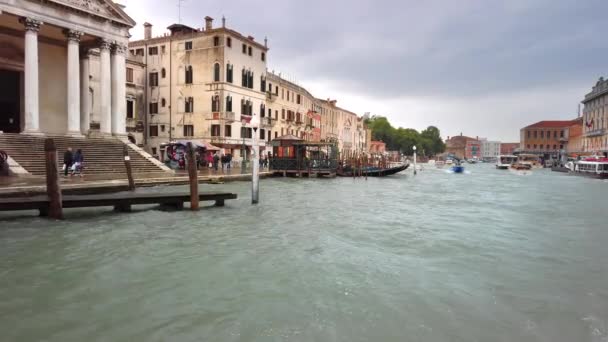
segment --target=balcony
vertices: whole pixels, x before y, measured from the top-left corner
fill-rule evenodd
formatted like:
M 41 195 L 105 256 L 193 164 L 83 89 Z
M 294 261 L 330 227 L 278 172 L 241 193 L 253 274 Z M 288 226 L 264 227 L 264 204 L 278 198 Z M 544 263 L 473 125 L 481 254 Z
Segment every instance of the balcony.
M 606 129 L 601 128 L 603 129 L 598 129 L 587 131 L 585 134 L 586 137 L 594 137 L 601 136 L 605 134 L 606 134 Z
M 295 118 L 291 117 L 288 116 L 286 120 L 288 122 L 294 122 L 295 120 Z
M 235 119 L 236 116 L 234 112 L 212 112 L 210 118 L 209 116 L 208 120 L 220 120 L 224 121 L 233 122 L 237 119 Z
M 298 120 L 295 121 L 296 125 L 302 125 L 304 122 L 303 121 L 298 119 Z
M 267 91 L 266 93 L 266 97 L 268 101 L 274 102 L 274 101 L 276 98 L 278 96 L 270 91 Z
M 136 132 L 140 133 L 144 131 L 144 126 L 143 121 L 134 119 L 132 118 L 127 118 L 126 121 L 126 131 L 130 133 L 132 133 Z
M 264 126 L 269 127 L 273 125 L 273 120 L 269 117 L 262 117 L 261 119 L 260 117 L 260 122 L 261 126 Z

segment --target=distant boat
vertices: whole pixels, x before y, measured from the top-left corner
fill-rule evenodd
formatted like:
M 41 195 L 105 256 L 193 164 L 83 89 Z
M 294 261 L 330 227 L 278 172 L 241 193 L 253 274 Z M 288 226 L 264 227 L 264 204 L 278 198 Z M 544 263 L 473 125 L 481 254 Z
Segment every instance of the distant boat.
M 459 165 L 455 165 L 451 167 L 450 170 L 451 171 L 455 173 L 464 173 L 464 166 Z
M 513 164 L 517 162 L 518 158 L 517 156 L 511 155 L 501 155 L 497 157 L 496 165 L 496 169 L 500 169 L 507 170 Z
M 370 167 L 365 167 L 359 171 L 360 170 L 356 170 L 355 174 L 357 175 L 361 174 L 361 176 L 378 177 L 382 177 L 396 174 L 407 169 L 410 165 L 409 162 L 408 164 L 404 164 L 393 167 L 386 168 Z M 353 177 L 353 168 L 347 166 L 337 170 L 337 176 L 344 177 Z

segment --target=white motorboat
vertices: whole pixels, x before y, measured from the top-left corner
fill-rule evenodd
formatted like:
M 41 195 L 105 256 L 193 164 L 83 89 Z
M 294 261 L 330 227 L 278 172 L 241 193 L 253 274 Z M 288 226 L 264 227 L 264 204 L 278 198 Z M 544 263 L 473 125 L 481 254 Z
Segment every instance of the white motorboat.
M 517 156 L 511 155 L 499 155 L 497 159 L 496 164 L 496 168 L 498 169 L 507 170 L 513 164 L 517 162 L 518 158 Z

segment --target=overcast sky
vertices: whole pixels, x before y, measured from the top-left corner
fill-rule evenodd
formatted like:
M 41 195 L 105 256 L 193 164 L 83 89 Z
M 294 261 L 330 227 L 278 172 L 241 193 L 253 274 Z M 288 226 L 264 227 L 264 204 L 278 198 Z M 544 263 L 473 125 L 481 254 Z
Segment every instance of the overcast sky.
M 422 129 L 429 125 L 436 125 L 445 137 L 462 133 L 506 142 L 519 140 L 519 128 L 538 121 L 576 118 L 578 104 L 600 76 L 608 74 L 608 44 L 605 36 L 608 11 L 608 1 L 604 0 L 400 0 L 262 0 L 184 0 L 182 4 L 182 24 L 201 28 L 204 24 L 204 17 L 208 15 L 216 19 L 213 25 L 221 25 L 222 14 L 227 18 L 227 26 L 262 42 L 267 35 L 269 42 L 268 68 L 294 79 L 317 97 L 337 99 L 338 105 L 361 115 L 366 112 L 387 116 L 394 126 Z M 143 24 L 146 20 L 154 25 L 154 36 L 163 33 L 170 24 L 178 21 L 178 0 L 121 0 L 138 26 L 130 32 L 135 40 L 143 37 Z

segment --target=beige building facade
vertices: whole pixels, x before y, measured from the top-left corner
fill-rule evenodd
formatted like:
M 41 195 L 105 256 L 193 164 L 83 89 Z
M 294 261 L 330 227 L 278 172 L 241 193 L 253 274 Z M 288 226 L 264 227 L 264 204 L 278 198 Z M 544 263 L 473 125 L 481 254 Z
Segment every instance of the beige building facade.
M 64 134 L 80 136 L 95 132 L 104 135 L 126 136 L 125 66 L 129 29 L 136 23 L 124 12 L 122 7 L 111 1 L 50 0 L 45 2 L 26 0 L 0 0 L 0 72 L 2 80 L 0 102 L 6 110 L 0 115 L 0 131 L 31 134 Z M 99 68 L 98 91 L 91 92 L 90 76 L 96 72 L 95 68 Z M 99 62 L 96 67 L 90 62 L 93 51 L 98 54 Z
M 285 135 L 292 135 L 304 140 L 311 141 L 320 140 L 320 124 L 314 124 L 314 115 L 318 114 L 315 107 L 315 98 L 304 88 L 284 79 L 279 75 L 269 72 L 267 76 L 268 89 L 267 90 L 267 116 L 270 116 L 273 123 L 272 130 L 272 139 Z
M 223 19 L 221 28 L 213 28 L 213 18 L 206 17 L 203 29 L 198 29 L 179 24 L 171 25 L 168 29 L 171 33 L 152 38 L 152 24 L 145 23 L 145 39 L 129 43 L 130 54 L 141 56 L 146 67 L 146 85 L 148 151 L 164 159 L 163 143 L 184 139 L 202 139 L 223 149 L 222 153 L 230 153 L 236 161 L 250 158 L 253 132 L 250 123 L 252 117 L 266 111 L 266 63 L 268 49 L 265 42 L 261 45 L 250 36 L 246 37 L 226 27 Z M 270 122 L 262 120 L 259 132 L 262 150 L 267 139 L 266 131 L 270 129 Z
M 601 154 L 608 154 L 608 81 L 601 77 L 593 87 L 590 93 L 586 94 L 582 102 L 584 104 L 583 115 L 583 132 L 582 151 L 587 152 Z

